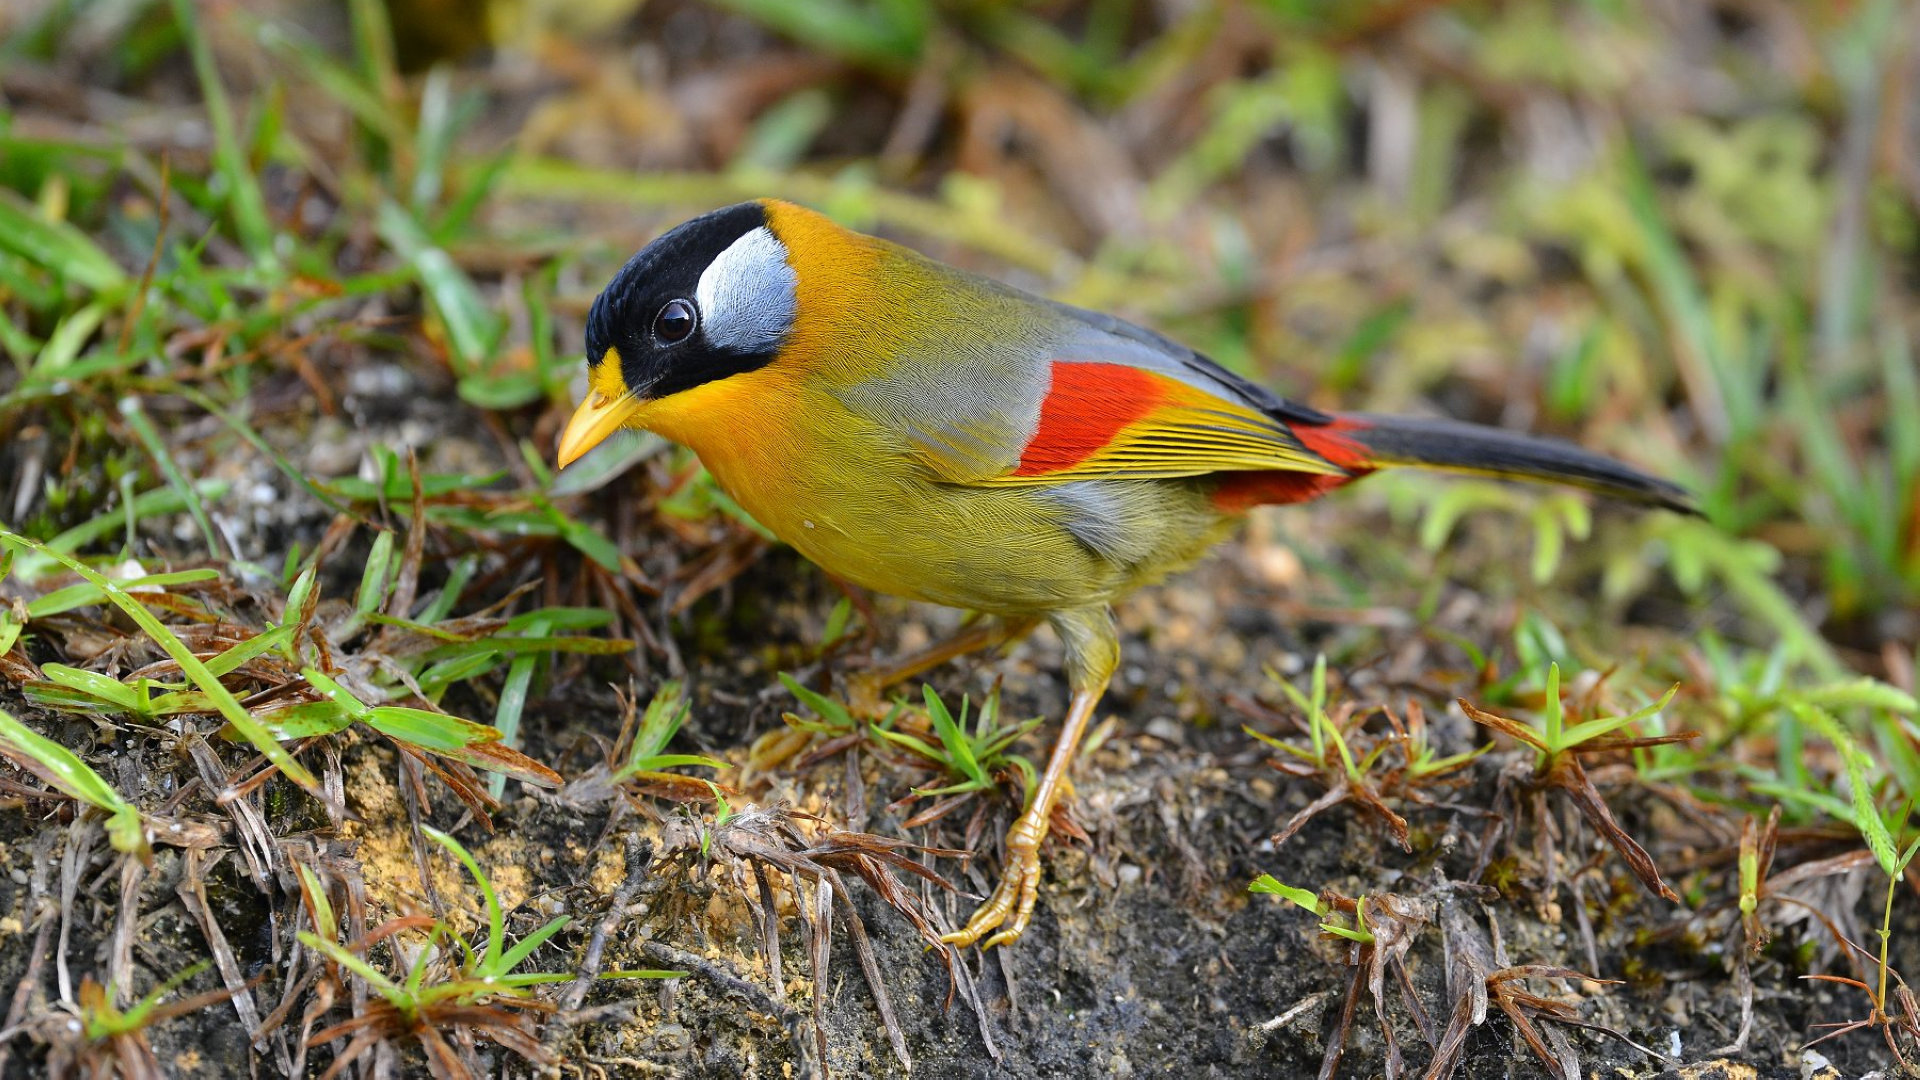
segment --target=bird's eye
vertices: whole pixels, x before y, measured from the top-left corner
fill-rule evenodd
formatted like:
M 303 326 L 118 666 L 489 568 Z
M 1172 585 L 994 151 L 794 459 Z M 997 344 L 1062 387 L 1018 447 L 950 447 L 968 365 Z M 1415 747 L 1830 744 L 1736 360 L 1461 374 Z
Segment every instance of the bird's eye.
M 657 341 L 664 345 L 678 344 L 690 337 L 695 328 L 697 320 L 696 311 L 692 303 L 684 299 L 674 299 L 665 304 L 654 320 L 653 333 Z

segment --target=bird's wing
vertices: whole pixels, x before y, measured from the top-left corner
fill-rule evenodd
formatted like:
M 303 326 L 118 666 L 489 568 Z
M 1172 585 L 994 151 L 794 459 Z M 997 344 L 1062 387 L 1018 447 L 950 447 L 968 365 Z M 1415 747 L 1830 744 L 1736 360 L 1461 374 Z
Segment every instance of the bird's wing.
M 1332 418 L 1275 396 L 1186 348 L 1123 320 L 1060 305 L 1049 305 L 1054 330 L 1027 344 L 901 373 L 864 391 L 866 413 L 892 427 L 940 480 L 974 485 L 1039 486 L 1106 478 L 1174 478 L 1228 471 L 1279 470 L 1342 476 L 1347 471 L 1306 447 L 1289 424 L 1322 425 Z M 903 392 L 902 378 L 911 380 L 912 392 Z

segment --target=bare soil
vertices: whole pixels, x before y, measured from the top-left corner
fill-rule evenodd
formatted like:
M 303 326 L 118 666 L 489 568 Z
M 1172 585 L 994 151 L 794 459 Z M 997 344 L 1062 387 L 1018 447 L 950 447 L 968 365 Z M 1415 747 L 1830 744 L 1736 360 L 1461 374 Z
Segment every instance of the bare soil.
M 1319 791 L 1271 770 L 1229 699 L 1271 692 L 1262 665 L 1296 669 L 1317 649 L 1354 657 L 1335 666 L 1338 684 L 1365 702 L 1423 701 L 1450 750 L 1476 738 L 1446 699 L 1471 687 L 1469 664 L 1428 624 L 1299 610 L 1296 548 L 1338 558 L 1340 538 L 1382 532 L 1373 511 L 1350 506 L 1270 520 L 1193 573 L 1124 606 L 1127 663 L 1102 713 L 1114 721 L 1079 765 L 1070 815 L 1090 841 L 1052 843 L 1037 920 L 1016 947 L 942 959 L 898 912 L 849 875 L 847 888 L 917 1076 L 1292 1075 L 1318 1070 L 1349 983 L 1345 946 L 1315 932 L 1312 917 L 1245 887 L 1261 871 L 1307 887 L 1435 899 L 1501 942 L 1512 963 L 1554 965 L 1621 982 L 1538 980 L 1532 987 L 1671 1060 L 1593 1030 L 1566 1030 L 1586 1075 L 1861 1075 L 1891 1064 L 1876 1032 L 1820 1047 L 1835 1073 L 1798 1051 L 1818 1022 L 1854 1018 L 1864 1001 L 1843 989 L 1794 977 L 1842 967 L 1818 931 L 1792 925 L 1754 967 L 1753 1029 L 1740 1053 L 1722 1053 L 1741 1027 L 1741 996 L 1728 969 L 1736 940 L 1729 914 L 1696 915 L 1652 897 L 1568 815 L 1556 814 L 1566 865 L 1587 865 L 1579 897 L 1546 891 L 1524 845 L 1482 861 L 1479 845 L 1509 751 L 1482 758 L 1445 807 L 1412 811 L 1412 853 L 1395 849 L 1374 822 L 1337 807 L 1276 850 L 1267 837 Z M 486 834 L 434 787 L 422 818 L 456 830 L 482 859 L 522 933 L 560 912 L 576 920 L 528 966 L 568 971 L 616 892 L 628 902 L 608 923 L 607 968 L 701 966 L 683 980 L 596 983 L 578 1011 L 548 1019 L 543 1034 L 567 1074 L 728 1076 L 903 1075 L 841 907 L 821 973 L 792 877 L 769 873 L 780 943 L 778 984 L 763 946 L 757 873 L 720 838 L 773 807 L 803 810 L 802 836 L 839 829 L 899 836 L 941 848 L 981 844 L 977 865 L 925 860 L 965 890 L 985 894 L 1009 810 L 1004 800 L 909 833 L 887 803 L 927 776 L 861 752 L 742 781 L 733 803 L 742 816 L 700 844 L 709 808 L 516 790 Z M 35 801 L 0 818 L 0 985 L 13 986 L 37 963 L 32 993 L 109 966 L 118 918 L 132 919 L 131 956 L 142 989 L 214 948 L 181 901 L 187 854 L 162 845 L 123 916 L 122 865 L 91 822 L 74 823 Z M 683 742 L 734 760 L 791 705 L 772 674 L 814 639 L 838 590 L 789 552 L 777 551 L 673 624 L 697 699 Z M 340 753 L 350 821 L 338 828 L 282 781 L 249 796 L 286 852 L 322 849 L 335 872 L 363 882 L 367 923 L 443 909 L 475 931 L 478 897 L 448 859 L 435 860 L 434 896 L 422 886 L 394 751 L 363 740 Z M 263 1014 L 282 999 L 282 968 L 301 914 L 284 865 L 263 893 L 227 837 L 194 856 L 208 905 Z M 1652 787 L 1608 784 L 1614 813 L 1696 902 L 1725 894 L 1725 823 Z M 585 772 L 619 728 L 618 664 L 600 664 L 551 687 L 527 718 L 528 751 L 570 776 Z M 277 1074 L 297 1053 L 299 1004 L 253 1056 L 234 1006 L 213 1006 L 155 1028 L 155 1051 L 179 1075 Z M 82 720 L 44 715 L 3 687 L 0 705 L 76 747 L 151 807 L 195 774 L 158 739 L 117 737 Z M 1054 644 L 1041 635 L 1002 657 L 940 671 L 933 680 L 950 698 L 1002 680 L 1009 716 L 1051 713 L 1062 702 Z M 1498 1014 L 1468 1036 L 1465 1076 L 1546 1075 Z M 1431 926 L 1407 953 L 1407 972 L 1436 1031 L 1451 1011 L 1443 931 Z M 1439 606 L 1447 630 L 1490 642 L 1506 614 L 1483 596 L 1449 585 Z M 1386 1053 L 1370 1001 L 1360 1002 L 1342 1074 L 1380 1073 Z M 1823 907 L 1874 922 L 1880 886 L 1862 872 L 1824 882 Z M 952 615 L 879 602 L 890 636 L 915 642 L 952 626 Z M 972 899 L 916 880 L 909 887 L 942 926 L 963 922 Z M 1390 992 L 1387 1015 L 1414 1066 L 1429 1056 L 1412 1013 Z M 38 1075 L 48 1050 L 15 1042 L 4 1075 Z M 479 1043 L 503 1075 L 527 1073 L 526 1062 Z M 1912 965 L 1913 933 L 1896 933 L 1895 966 Z M 403 1075 L 425 1069 L 416 1048 L 396 1049 Z M 306 1071 L 322 1070 L 339 1044 L 314 1048 Z M 207 971 L 189 989 L 220 985 Z

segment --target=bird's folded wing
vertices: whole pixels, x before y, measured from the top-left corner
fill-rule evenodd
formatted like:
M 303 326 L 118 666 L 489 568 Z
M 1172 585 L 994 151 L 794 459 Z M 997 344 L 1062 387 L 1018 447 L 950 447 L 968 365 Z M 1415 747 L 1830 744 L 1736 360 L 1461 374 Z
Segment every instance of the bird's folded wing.
M 1062 330 L 1033 356 L 974 358 L 964 367 L 929 373 L 913 395 L 875 395 L 861 411 L 894 429 L 940 480 L 971 485 L 1037 486 L 1100 478 L 1173 478 L 1243 470 L 1286 470 L 1335 476 L 1345 471 L 1304 446 L 1283 418 L 1291 408 L 1303 419 L 1325 419 L 1264 392 L 1194 353 L 1127 323 L 1065 308 Z

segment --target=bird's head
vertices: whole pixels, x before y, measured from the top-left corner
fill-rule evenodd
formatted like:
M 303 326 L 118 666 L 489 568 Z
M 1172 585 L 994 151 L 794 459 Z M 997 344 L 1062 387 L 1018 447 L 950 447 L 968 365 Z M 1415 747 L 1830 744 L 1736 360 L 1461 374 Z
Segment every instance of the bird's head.
M 585 337 L 591 389 L 562 434 L 557 460 L 564 467 L 623 426 L 647 426 L 649 411 L 690 391 L 778 364 L 791 354 L 802 309 L 811 297 L 837 288 L 831 268 L 846 265 L 845 247 L 854 237 L 818 215 L 790 204 L 764 200 L 733 205 L 683 223 L 647 245 L 622 267 L 591 306 Z M 829 269 L 804 281 L 800 269 L 812 263 Z M 824 259 L 796 259 L 796 249 L 825 253 Z

